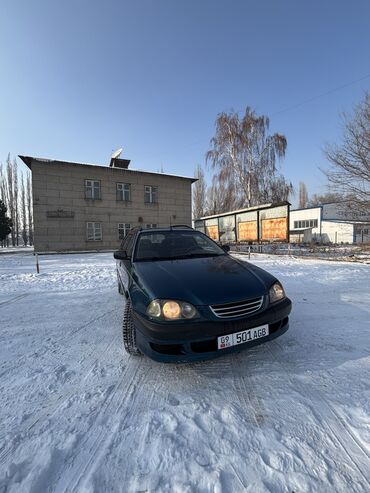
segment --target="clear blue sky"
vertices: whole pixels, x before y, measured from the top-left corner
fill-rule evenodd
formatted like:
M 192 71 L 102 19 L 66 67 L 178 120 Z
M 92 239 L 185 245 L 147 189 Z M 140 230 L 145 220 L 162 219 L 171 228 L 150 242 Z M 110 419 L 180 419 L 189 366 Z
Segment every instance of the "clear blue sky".
M 281 111 L 370 74 L 370 2 L 366 0 L 299 1 L 255 0 L 151 0 L 114 1 L 70 0 L 0 0 L 0 161 L 5 161 L 8 151 L 13 155 L 22 154 L 107 164 L 112 150 L 124 146 L 124 157 L 132 159 L 132 167 L 157 171 L 163 166 L 165 172 L 191 175 L 197 163 L 203 164 L 214 129 L 215 116 L 221 111 L 242 110 L 248 105 L 271 118 L 271 130 L 284 133 L 288 140 L 288 152 L 282 167 L 283 172 L 296 186 L 301 179 L 307 183 L 309 193 L 325 192 L 325 180 L 317 167 L 326 167 L 322 149 L 324 143 L 340 139 L 340 112 L 350 110 L 370 87 L 370 77 L 290 110 Z

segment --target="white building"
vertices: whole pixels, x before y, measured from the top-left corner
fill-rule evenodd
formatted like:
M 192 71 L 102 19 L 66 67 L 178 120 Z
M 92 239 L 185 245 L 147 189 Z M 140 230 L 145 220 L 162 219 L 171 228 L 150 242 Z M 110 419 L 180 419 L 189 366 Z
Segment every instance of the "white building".
M 353 212 L 341 203 L 330 203 L 315 207 L 302 209 L 290 210 L 290 240 L 293 242 L 297 241 L 309 242 L 311 241 L 323 243 L 365 243 L 370 242 L 370 214 L 361 213 L 357 214 L 355 219 Z

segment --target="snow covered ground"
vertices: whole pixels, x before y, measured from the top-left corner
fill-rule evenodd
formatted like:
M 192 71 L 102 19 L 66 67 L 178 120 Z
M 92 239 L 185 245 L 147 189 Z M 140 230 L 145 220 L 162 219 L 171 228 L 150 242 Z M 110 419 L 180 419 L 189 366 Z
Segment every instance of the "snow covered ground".
M 0 247 L 0 254 L 15 253 L 33 253 L 34 249 L 33 246 L 18 246 L 12 247 L 14 246 L 11 246 L 7 247 Z
M 244 352 L 210 361 L 188 365 L 166 365 L 122 354 L 120 329 L 123 301 L 116 291 L 114 264 L 111 254 L 58 255 L 40 257 L 41 273 L 35 274 L 34 256 L 18 254 L 0 256 L 0 492 L 69 492 L 97 493 L 116 492 L 252 492 L 370 492 L 370 269 L 368 265 L 252 255 L 251 261 L 279 276 L 293 302 L 290 330 L 279 339 Z

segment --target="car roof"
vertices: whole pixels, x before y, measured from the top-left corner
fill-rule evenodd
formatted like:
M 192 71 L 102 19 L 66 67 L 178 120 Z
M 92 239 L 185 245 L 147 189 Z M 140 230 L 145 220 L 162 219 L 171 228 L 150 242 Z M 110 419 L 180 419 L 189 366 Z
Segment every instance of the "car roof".
M 159 232 L 180 231 L 191 231 L 195 232 L 196 230 L 186 225 L 172 225 L 174 226 L 167 227 L 147 228 L 140 228 L 140 227 L 136 230 L 140 233 L 141 232 Z

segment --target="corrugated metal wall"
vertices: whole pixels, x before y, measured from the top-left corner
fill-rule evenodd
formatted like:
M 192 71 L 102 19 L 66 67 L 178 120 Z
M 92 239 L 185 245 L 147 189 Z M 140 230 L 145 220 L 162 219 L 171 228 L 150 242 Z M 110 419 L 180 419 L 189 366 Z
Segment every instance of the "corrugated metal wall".
M 194 228 L 203 232 L 213 239 L 222 243 L 231 242 L 274 242 L 276 241 L 285 242 L 289 241 L 289 211 L 290 203 L 281 205 L 263 206 L 259 208 L 245 209 L 241 211 L 233 211 L 228 214 L 203 218 L 194 221 Z

